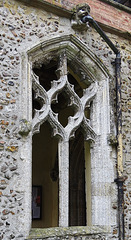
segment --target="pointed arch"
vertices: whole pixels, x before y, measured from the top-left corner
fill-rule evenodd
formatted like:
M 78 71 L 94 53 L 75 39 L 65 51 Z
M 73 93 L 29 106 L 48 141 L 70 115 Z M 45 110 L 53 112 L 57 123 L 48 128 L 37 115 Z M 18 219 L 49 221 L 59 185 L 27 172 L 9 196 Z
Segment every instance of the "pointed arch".
M 67 69 L 85 90 L 83 97 L 78 100 L 79 104 L 78 105 L 84 109 L 88 100 L 89 104 L 91 101 L 90 118 L 89 122 L 84 116 L 80 123 L 84 131 L 87 140 L 92 139 L 95 141 L 91 143 L 90 155 L 91 153 L 91 180 L 92 194 L 91 199 L 92 205 L 91 214 L 92 224 L 97 225 L 110 225 L 110 218 L 108 209 L 110 208 L 110 197 L 107 189 L 110 189 L 111 182 L 113 178 L 112 175 L 112 164 L 110 161 L 110 148 L 107 141 L 107 137 L 110 132 L 110 118 L 109 95 L 109 77 L 108 71 L 104 65 L 96 55 L 79 39 L 73 35 L 67 35 L 63 36 L 58 36 L 40 43 L 29 49 L 22 55 L 21 70 L 21 76 L 22 80 L 21 89 L 21 97 L 20 101 L 22 110 L 21 115 L 21 119 L 25 119 L 32 123 L 32 69 L 35 67 L 41 68 L 42 64 L 47 64 L 52 60 L 57 62 L 61 54 L 65 53 L 67 57 Z M 31 186 L 31 154 L 27 157 L 28 167 L 29 169 L 27 178 L 28 180 L 28 191 Z M 61 159 L 65 159 L 64 152 L 69 147 L 66 140 L 63 145 L 60 141 L 59 150 Z M 51 126 L 57 126 L 57 117 L 48 114 L 47 117 L 50 122 Z M 67 226 L 68 222 L 67 217 L 63 220 L 63 215 L 67 210 L 68 200 L 67 204 L 61 213 L 62 226 Z M 62 127 L 56 127 L 54 132 L 63 138 L 65 131 Z M 27 140 L 26 144 L 27 148 L 31 149 L 31 140 L 33 132 L 32 132 L 27 136 Z M 38 125 L 43 123 L 43 117 L 39 115 L 37 117 Z M 59 91 L 62 84 L 64 84 L 64 77 L 63 77 L 63 81 L 60 82 L 61 86 L 57 82 L 52 83 L 57 86 Z M 79 123 L 70 133 L 70 138 L 79 126 Z M 46 94 L 43 90 L 39 89 L 41 94 L 46 97 L 48 103 L 48 98 Z M 38 90 L 38 79 L 34 77 L 35 86 Z M 66 88 L 70 93 L 75 91 L 70 86 Z M 104 217 L 99 218 L 99 212 L 104 212 Z M 23 147 L 21 146 L 22 155 L 26 158 Z M 69 125 L 71 120 L 75 121 L 76 120 L 70 117 Z M 25 194 L 27 197 L 28 193 L 25 188 Z M 63 72 L 61 76 L 68 75 Z M 30 209 L 30 216 L 31 214 L 31 209 L 29 207 L 28 214 Z M 26 218 L 30 219 L 29 213 Z M 106 177 L 103 176 L 106 170 Z M 53 118 L 55 122 L 51 122 Z M 100 191 L 102 195 L 98 195 Z M 99 203 L 99 210 L 98 207 L 98 201 Z M 47 107 L 45 111 L 48 111 Z

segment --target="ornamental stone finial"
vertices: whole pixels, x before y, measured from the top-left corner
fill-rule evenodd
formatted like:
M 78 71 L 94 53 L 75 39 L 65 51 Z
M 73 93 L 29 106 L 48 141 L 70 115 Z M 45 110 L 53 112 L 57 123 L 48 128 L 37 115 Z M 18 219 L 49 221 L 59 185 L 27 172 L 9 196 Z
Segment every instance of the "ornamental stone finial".
M 88 23 L 86 24 L 81 21 L 82 17 L 87 16 L 90 12 L 90 6 L 87 4 L 81 4 L 77 5 L 75 9 L 73 11 L 73 15 L 71 21 L 71 25 L 74 30 L 76 30 L 83 31 L 88 29 L 89 27 Z

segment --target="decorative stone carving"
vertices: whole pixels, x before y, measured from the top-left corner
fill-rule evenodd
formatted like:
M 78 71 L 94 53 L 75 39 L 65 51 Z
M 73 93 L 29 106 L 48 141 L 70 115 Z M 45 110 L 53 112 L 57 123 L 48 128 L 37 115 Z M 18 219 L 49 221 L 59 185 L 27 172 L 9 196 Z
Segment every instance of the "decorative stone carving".
M 83 17 L 89 14 L 90 12 L 90 6 L 87 4 L 81 4 L 77 5 L 75 10 L 74 11 L 73 16 L 71 22 L 72 28 L 76 30 L 83 31 L 88 29 L 89 27 L 88 23 L 86 24 L 81 21 L 82 17 Z
M 31 130 L 31 123 L 25 119 L 21 119 L 23 120 L 20 120 L 19 129 L 19 134 L 22 136 L 27 136 Z
M 58 70 L 60 70 L 59 80 L 54 80 L 52 81 L 50 90 L 48 92 L 40 85 L 38 77 L 32 72 L 32 81 L 33 89 L 35 93 L 35 99 L 39 98 L 42 102 L 41 106 L 42 106 L 40 110 L 35 110 L 35 112 L 32 125 L 33 133 L 39 132 L 40 126 L 44 121 L 48 120 L 48 121 L 52 127 L 54 136 L 56 135 L 63 139 L 64 140 L 69 141 L 69 139 L 73 136 L 75 132 L 79 127 L 81 125 L 85 130 L 86 128 L 86 134 L 88 131 L 88 139 L 93 140 L 94 140 L 96 135 L 89 122 L 86 118 L 84 112 L 85 109 L 87 104 L 93 99 L 97 91 L 97 81 L 96 83 L 92 83 L 84 92 L 83 97 L 81 98 L 76 94 L 74 90 L 74 86 L 69 83 L 67 75 L 67 58 L 65 53 L 61 54 L 60 53 L 60 57 L 58 67 L 59 65 Z M 73 116 L 69 116 L 68 120 L 68 124 L 64 128 L 62 125 L 58 120 L 58 114 L 54 113 L 52 110 L 51 106 L 52 102 L 57 101 L 57 95 L 63 91 L 65 91 L 69 97 L 70 101 L 69 106 L 74 106 L 76 110 L 77 108 L 75 115 Z M 87 135 L 86 138 L 87 140 Z

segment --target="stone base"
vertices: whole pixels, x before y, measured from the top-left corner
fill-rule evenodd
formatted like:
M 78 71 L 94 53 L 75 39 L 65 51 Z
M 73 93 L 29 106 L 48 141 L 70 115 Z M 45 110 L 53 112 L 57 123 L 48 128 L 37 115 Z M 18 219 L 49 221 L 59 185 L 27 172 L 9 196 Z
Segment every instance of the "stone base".
M 81 227 L 68 227 L 64 228 L 60 227 L 52 228 L 39 229 L 37 228 L 31 229 L 31 231 L 29 237 L 26 239 L 35 240 L 42 240 L 46 239 L 53 240 L 62 240 L 66 239 L 73 240 L 84 240 L 88 239 L 93 240 L 97 239 L 108 240 L 109 229 L 108 229 L 101 227 L 93 227 L 95 226 L 89 227 L 85 227 L 79 226 Z

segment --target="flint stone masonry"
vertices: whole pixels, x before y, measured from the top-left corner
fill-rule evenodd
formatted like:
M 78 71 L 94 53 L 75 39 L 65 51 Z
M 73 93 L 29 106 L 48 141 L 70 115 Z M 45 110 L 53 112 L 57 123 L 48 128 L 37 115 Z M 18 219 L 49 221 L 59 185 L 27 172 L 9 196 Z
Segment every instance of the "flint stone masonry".
M 26 174 L 30 174 L 31 170 L 31 163 L 26 159 L 31 159 L 31 134 L 30 130 L 24 137 L 19 134 L 20 125 L 20 121 L 28 115 L 29 106 L 25 105 L 24 110 L 20 108 L 23 91 L 21 84 L 27 80 L 21 75 L 22 67 L 26 70 L 26 66 L 22 66 L 23 54 L 27 53 L 27 50 L 34 46 L 54 37 L 69 34 L 73 34 L 89 48 L 99 57 L 106 67 L 110 76 L 109 80 L 110 92 L 110 132 L 116 136 L 115 100 L 116 102 L 115 75 L 115 71 L 112 63 L 115 58 L 113 53 L 97 33 L 91 28 L 84 32 L 74 31 L 71 27 L 70 19 L 56 15 L 49 11 L 47 12 L 43 9 L 27 6 L 15 0 L 5 0 L 0 2 L 0 27 L 1 29 L 0 36 L 0 124 L 0 204 L 1 208 L 0 213 L 0 240 L 18 239 L 23 240 L 29 235 L 31 227 L 31 208 L 29 200 L 31 197 L 31 187 L 26 178 Z M 122 66 L 121 70 L 122 82 L 122 103 L 123 145 L 124 175 L 125 179 L 124 188 L 125 210 L 125 239 L 131 239 L 130 218 L 131 211 L 130 207 L 131 197 L 131 165 L 130 156 L 131 152 L 130 144 L 131 124 L 130 126 L 131 110 L 131 57 L 130 40 L 125 39 L 114 34 L 107 33 L 109 37 L 121 51 L 122 59 Z M 86 236 L 80 235 L 71 236 L 68 232 L 66 236 L 61 236 L 57 237 L 53 235 L 47 238 L 36 235 L 30 235 L 29 239 L 83 239 L 81 240 L 90 239 L 118 239 L 117 210 L 117 187 L 113 180 L 116 178 L 116 148 L 113 146 L 109 149 L 111 161 L 105 173 L 105 177 L 108 179 L 109 167 L 112 175 L 111 184 L 105 186 L 101 185 L 97 186 L 92 190 L 93 202 L 94 206 L 99 210 L 99 216 L 92 216 L 103 220 L 103 212 L 101 212 L 101 205 L 104 204 L 106 209 L 106 202 L 101 201 L 101 195 L 105 194 L 111 199 L 110 204 L 111 205 L 110 220 L 110 236 L 102 230 L 98 231 L 98 234 L 90 233 Z M 99 164 L 97 160 L 94 163 L 96 170 L 96 175 L 93 175 L 92 182 L 97 182 L 99 169 L 97 164 Z M 98 187 L 101 187 L 99 193 L 100 197 L 98 202 L 95 197 Z M 98 155 L 100 161 L 101 157 L 99 152 L 96 148 L 94 154 Z M 104 176 L 98 176 L 104 180 Z M 30 122 L 31 119 L 25 119 Z M 27 191 L 28 195 L 24 196 Z
M 21 0 L 19 1 L 25 2 L 29 2 L 35 5 L 42 4 L 46 6 L 51 7 L 52 5 L 57 7 L 59 10 L 63 11 L 63 14 L 65 14 L 65 10 L 66 8 L 67 12 L 66 14 L 71 15 L 73 11 L 71 11 L 76 9 L 76 5 L 85 3 L 89 5 L 91 8 L 91 14 L 94 18 L 98 22 L 103 24 L 110 28 L 116 30 L 114 29 L 120 30 L 125 33 L 129 32 L 130 34 L 131 32 L 130 24 L 131 18 L 131 9 L 126 7 L 121 4 L 120 4 L 113 0 L 87 0 L 84 1 L 80 0 L 54 0 L 45 0 L 41 1 L 37 0 L 33 1 L 27 0 Z

